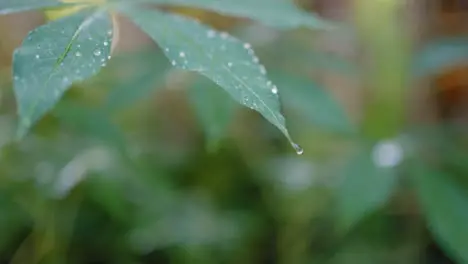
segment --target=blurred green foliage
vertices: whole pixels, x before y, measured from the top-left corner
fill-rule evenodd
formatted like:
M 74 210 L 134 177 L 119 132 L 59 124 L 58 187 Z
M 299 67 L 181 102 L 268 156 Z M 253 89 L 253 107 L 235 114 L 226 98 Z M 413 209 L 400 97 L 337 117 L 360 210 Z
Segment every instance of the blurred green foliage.
M 283 32 L 249 23 L 229 32 L 250 43 L 268 70 L 268 76 L 277 85 L 288 126 L 306 151 L 298 157 L 278 130 L 255 112 L 242 108 L 222 89 L 207 78 L 173 68 L 165 57 L 164 48 L 154 47 L 115 55 L 96 77 L 75 84 L 53 110 L 21 141 L 13 140 L 17 123 L 10 69 L 1 71 L 0 138 L 0 263 L 289 263 L 452 263 L 468 263 L 465 247 L 468 242 L 466 219 L 467 189 L 465 127 L 444 122 L 428 128 L 411 124 L 399 127 L 395 138 L 369 138 L 362 124 L 353 122 L 341 105 L 315 76 L 325 72 L 355 81 L 366 69 L 343 59 L 326 54 L 312 44 L 321 36 L 302 29 Z M 412 57 L 416 79 L 463 63 L 467 44 L 462 40 L 442 39 L 430 44 Z M 448 253 L 446 258 L 433 245 Z M 376 116 L 388 116 L 377 111 Z

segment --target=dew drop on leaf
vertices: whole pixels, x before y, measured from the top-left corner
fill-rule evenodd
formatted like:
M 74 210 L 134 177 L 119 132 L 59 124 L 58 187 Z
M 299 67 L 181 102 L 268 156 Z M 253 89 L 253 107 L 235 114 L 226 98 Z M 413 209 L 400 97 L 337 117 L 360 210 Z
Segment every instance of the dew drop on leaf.
M 303 148 L 299 145 L 295 143 L 292 143 L 292 146 L 298 155 L 302 155 L 304 152 Z
M 81 57 L 82 56 L 81 52 L 77 51 L 75 54 L 76 57 Z
M 101 55 L 101 51 L 98 49 L 97 49 L 92 53 L 96 56 L 100 56 Z
M 273 94 L 277 94 L 278 92 L 278 88 L 275 86 L 273 86 L 271 90 Z
M 213 30 L 209 30 L 208 32 L 207 30 L 207 37 L 210 38 L 214 38 L 216 34 L 217 33 Z

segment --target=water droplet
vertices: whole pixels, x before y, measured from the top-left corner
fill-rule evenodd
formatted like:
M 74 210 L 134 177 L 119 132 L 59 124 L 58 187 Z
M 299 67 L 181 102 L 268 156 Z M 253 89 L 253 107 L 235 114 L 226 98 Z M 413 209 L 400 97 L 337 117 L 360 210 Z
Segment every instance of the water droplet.
M 295 143 L 293 143 L 291 144 L 294 149 L 298 155 L 302 155 L 304 152 L 303 148 L 299 145 Z
M 220 35 L 222 39 L 226 39 L 230 36 L 225 32 L 222 32 Z
M 164 48 L 165 52 L 169 52 L 169 48 L 165 48 L 165 50 Z
M 210 38 L 214 38 L 216 34 L 217 33 L 213 30 L 209 30 L 208 32 L 207 30 L 207 37 Z
M 64 84 L 68 84 L 69 82 L 69 81 L 68 77 L 64 77 L 62 80 L 62 81 Z
M 277 94 L 278 92 L 278 88 L 275 86 L 273 86 L 271 90 L 273 94 Z
M 77 44 L 77 47 L 80 48 L 82 46 L 79 44 Z
M 260 69 L 261 74 L 265 75 L 267 72 L 266 73 L 266 68 L 262 65 L 261 64 Z
M 108 36 L 112 36 L 113 33 L 112 30 L 109 30 L 107 33 Z
M 40 55 L 38 54 L 36 54 L 35 57 L 36 59 L 40 59 Z
M 272 82 L 271 81 L 267 81 L 266 85 L 269 87 L 273 86 L 272 85 Z
M 15 79 L 16 81 L 19 80 L 19 77 L 15 75 L 14 77 L 14 81 Z
M 100 56 L 101 55 L 101 51 L 98 49 L 97 49 L 92 53 L 96 56 Z
M 186 56 L 184 52 L 180 52 L 179 55 L 179 57 L 184 58 Z
M 254 55 L 253 62 L 255 63 L 259 63 L 259 58 L 255 56 Z
M 228 67 L 232 67 L 233 65 L 233 63 L 232 62 L 228 62 Z
M 82 56 L 81 52 L 77 51 L 75 54 L 76 57 L 81 57 Z
M 242 46 L 246 49 L 250 49 L 251 48 L 251 44 L 247 43 L 246 43 Z
M 111 58 L 110 54 L 107 58 L 109 61 Z
M 103 44 L 104 46 L 108 46 L 109 44 L 106 40 Z
M 175 60 L 172 60 L 171 64 L 173 65 L 171 66 L 176 66 L 176 64 L 177 64 Z

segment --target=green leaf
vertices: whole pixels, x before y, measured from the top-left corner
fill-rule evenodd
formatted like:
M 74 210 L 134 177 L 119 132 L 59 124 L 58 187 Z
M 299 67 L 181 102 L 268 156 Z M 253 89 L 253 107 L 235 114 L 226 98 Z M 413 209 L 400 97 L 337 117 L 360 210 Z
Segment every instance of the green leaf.
M 64 3 L 58 0 L 2 0 L 0 3 L 0 15 L 32 10 L 36 9 L 47 8 L 63 7 L 68 6 L 73 4 Z
M 443 248 L 461 263 L 468 263 L 468 253 L 467 249 L 468 241 L 468 227 L 466 223 L 468 222 L 468 194 L 465 187 L 461 184 L 455 181 L 446 173 L 428 168 L 426 164 L 416 164 L 413 168 L 413 176 L 415 181 L 418 197 L 426 218 L 430 230 Z
M 174 67 L 197 72 L 207 77 L 223 88 L 237 101 L 245 106 L 255 110 L 262 114 L 265 118 L 279 129 L 287 138 L 298 153 L 302 153 L 302 149 L 293 142 L 285 125 L 285 120 L 280 111 L 280 105 L 276 86 L 267 79 L 265 67 L 258 63 L 258 59 L 248 43 L 244 43 L 225 33 L 217 32 L 208 27 L 188 18 L 146 9 L 127 8 L 121 11 L 127 15 L 164 49 L 166 55 Z
M 437 74 L 445 69 L 457 66 L 458 65 L 466 65 L 468 57 L 468 37 L 454 37 L 452 38 L 445 38 L 434 41 L 428 44 L 420 51 L 416 54 L 413 60 L 413 71 L 415 76 L 419 78 Z
M 205 78 L 200 78 L 188 89 L 189 97 L 194 108 L 196 116 L 203 127 L 207 136 L 209 145 L 212 146 L 216 144 L 224 135 L 229 124 L 232 120 L 235 108 L 234 101 L 226 93 L 222 91 L 214 84 Z
M 362 150 L 349 160 L 343 171 L 343 179 L 337 191 L 337 196 L 339 208 L 339 217 L 340 225 L 343 230 L 349 229 L 370 213 L 380 208 L 385 205 L 393 193 L 397 180 L 393 167 L 385 167 L 377 166 L 372 158 L 371 152 L 367 148 Z
M 30 33 L 19 48 L 15 51 L 13 61 L 14 88 L 20 120 L 18 131 L 18 137 L 23 137 L 34 123 L 35 123 L 51 109 L 74 82 L 83 80 L 96 74 L 107 62 L 110 57 L 110 53 L 112 30 L 112 24 L 111 19 L 107 13 L 92 11 L 87 10 L 50 23 L 35 29 Z
M 318 17 L 299 8 L 291 0 L 257 0 L 253 1 L 249 0 L 137 0 L 137 2 L 144 3 L 165 4 L 169 5 L 184 6 L 195 8 L 207 9 L 224 15 L 247 18 L 255 20 L 271 26 L 286 29 L 295 28 L 303 26 L 315 29 L 319 28 L 323 29 L 327 29 L 331 28 L 331 24 Z M 135 0 L 113 0 L 118 1 L 135 3 Z
M 285 106 L 293 110 L 305 118 L 313 124 L 325 129 L 336 132 L 351 133 L 355 131 L 355 127 L 350 122 L 339 103 L 322 87 L 320 87 L 315 83 L 303 77 L 297 76 L 290 74 L 282 74 L 277 72 L 271 74 L 273 80 L 277 83 L 279 87 L 283 87 L 280 91 L 281 97 L 283 98 Z

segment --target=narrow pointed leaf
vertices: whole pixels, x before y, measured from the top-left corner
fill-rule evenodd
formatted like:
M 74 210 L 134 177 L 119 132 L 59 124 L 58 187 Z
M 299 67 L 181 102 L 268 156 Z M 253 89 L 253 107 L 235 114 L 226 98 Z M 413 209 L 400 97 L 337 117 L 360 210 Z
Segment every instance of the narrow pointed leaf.
M 208 27 L 188 18 L 145 9 L 125 8 L 124 12 L 140 27 L 162 47 L 173 66 L 183 69 L 197 72 L 207 77 L 223 88 L 237 101 L 245 106 L 255 110 L 262 114 L 266 119 L 282 131 L 294 147 L 299 147 L 292 142 L 285 124 L 285 120 L 280 111 L 280 105 L 276 87 L 267 79 L 265 67 L 258 63 L 258 59 L 248 43 L 244 43 L 224 33 L 217 32 Z
M 318 17 L 299 8 L 290 0 L 207 0 L 137 0 L 138 2 L 143 3 L 165 4 L 169 5 L 184 6 L 195 8 L 207 9 L 224 15 L 247 18 L 275 27 L 282 28 L 310 27 L 314 29 L 318 28 L 325 29 L 331 28 L 331 24 Z M 134 3 L 136 0 L 113 0 Z
M 58 0 L 0 0 L 0 15 L 13 13 L 32 10 L 36 9 L 47 8 L 52 8 L 63 7 L 69 5 L 74 5 L 69 3 L 68 4 Z
M 380 167 L 376 165 L 372 158 L 371 152 L 366 147 L 358 152 L 355 156 L 351 158 L 343 171 L 343 179 L 337 191 L 337 197 L 338 201 L 340 228 L 347 230 L 352 227 L 372 212 L 384 206 L 390 198 L 396 186 L 397 180 L 396 174 L 394 168 Z
M 413 60 L 413 74 L 418 78 L 423 78 L 431 75 L 438 74 L 447 69 L 461 65 L 465 65 L 468 58 L 468 37 L 453 37 L 451 38 L 443 38 L 432 42 L 428 44 L 416 54 Z
M 35 123 L 53 107 L 73 82 L 83 80 L 96 74 L 110 58 L 110 53 L 112 30 L 112 23 L 108 13 L 94 12 L 88 10 L 50 23 L 33 30 L 15 52 L 13 62 L 14 88 L 20 120 L 17 136 L 22 137 L 29 129 Z
M 412 171 L 416 186 L 417 194 L 430 230 L 440 244 L 451 256 L 455 258 L 461 263 L 468 263 L 468 253 L 467 249 L 468 241 L 468 193 L 462 184 L 454 180 L 449 174 L 439 171 L 435 171 L 424 164 L 415 164 Z

